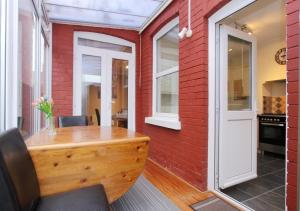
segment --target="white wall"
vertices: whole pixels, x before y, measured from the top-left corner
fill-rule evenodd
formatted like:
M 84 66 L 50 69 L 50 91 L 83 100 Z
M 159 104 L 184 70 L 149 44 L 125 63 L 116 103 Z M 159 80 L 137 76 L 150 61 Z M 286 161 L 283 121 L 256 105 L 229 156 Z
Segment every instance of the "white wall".
M 266 93 L 266 88 L 264 91 L 263 84 L 267 81 L 278 80 L 282 79 L 286 79 L 286 65 L 279 65 L 275 60 L 275 55 L 278 50 L 284 47 L 286 47 L 286 44 L 284 39 L 278 39 L 276 40 L 272 40 L 267 43 L 266 42 L 262 43 L 258 42 L 257 68 L 256 74 L 257 88 L 257 105 L 258 113 L 262 113 L 263 111 L 263 93 Z M 282 91 L 277 90 L 277 94 L 284 93 L 286 92 L 281 90 Z M 281 89 L 285 88 L 281 85 Z

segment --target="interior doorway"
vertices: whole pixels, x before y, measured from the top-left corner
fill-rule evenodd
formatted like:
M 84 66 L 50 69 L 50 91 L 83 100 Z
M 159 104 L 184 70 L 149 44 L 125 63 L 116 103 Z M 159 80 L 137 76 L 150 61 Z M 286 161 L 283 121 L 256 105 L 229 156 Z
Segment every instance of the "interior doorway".
M 73 103 L 73 115 L 84 115 L 88 116 L 90 125 L 113 126 L 127 128 L 135 131 L 135 45 L 127 41 L 118 38 L 100 34 L 87 32 L 74 32 L 74 56 Z
M 257 0 L 237 9 L 215 23 L 216 45 L 216 97 L 215 134 L 216 146 L 214 156 L 215 163 L 214 170 L 214 189 L 238 203 L 249 207 L 255 210 L 285 210 L 286 138 L 285 134 L 286 128 L 286 32 L 285 0 Z

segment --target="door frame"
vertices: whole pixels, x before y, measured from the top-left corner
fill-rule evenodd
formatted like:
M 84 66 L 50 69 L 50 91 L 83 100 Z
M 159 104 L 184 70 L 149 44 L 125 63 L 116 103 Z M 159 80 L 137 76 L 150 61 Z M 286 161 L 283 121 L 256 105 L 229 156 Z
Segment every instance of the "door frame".
M 219 103 L 219 70 L 219 62 L 218 64 L 219 56 L 219 51 L 216 47 L 219 45 L 218 40 L 219 32 L 217 23 L 223 19 L 255 2 L 257 0 L 232 0 L 213 14 L 208 19 L 208 83 L 209 88 L 208 99 L 208 161 L 207 188 L 219 196 L 229 201 L 234 205 L 248 209 L 247 207 L 223 193 L 216 188 L 216 172 L 218 168 L 218 149 L 217 149 L 219 129 L 218 125 L 219 123 L 219 114 L 220 110 Z M 285 157 L 285 161 L 287 164 L 287 154 Z M 285 184 L 287 180 L 286 176 L 285 180 Z M 285 198 L 285 205 L 286 203 L 286 196 Z
M 78 115 L 78 109 L 76 105 L 78 98 L 78 93 L 74 87 L 76 87 L 76 80 L 74 80 L 78 75 L 81 71 L 78 66 L 77 57 L 80 52 L 78 44 L 78 38 L 90 39 L 92 40 L 114 44 L 126 46 L 133 48 L 131 53 L 120 52 L 104 49 L 97 49 L 98 52 L 102 52 L 105 56 L 107 58 L 125 59 L 129 61 L 128 76 L 128 100 L 128 117 L 128 129 L 135 131 L 136 127 L 136 116 L 135 111 L 136 103 L 136 80 L 135 82 L 136 76 L 136 62 L 135 60 L 136 56 L 136 52 L 135 43 L 133 43 L 123 39 L 109 35 L 92 32 L 87 32 L 75 31 L 74 34 L 73 45 L 74 49 L 73 58 L 73 115 Z M 103 77 L 111 82 L 111 77 L 107 74 L 103 73 L 101 77 Z M 104 90 L 107 95 L 107 99 L 111 99 L 111 90 Z M 107 64 L 108 67 L 111 68 L 111 64 Z M 102 86 L 101 82 L 101 92 L 103 91 Z M 106 107 L 110 105 L 105 105 Z
M 249 208 L 220 191 L 217 185 L 218 178 L 216 176 L 218 171 L 218 167 L 219 153 L 218 146 L 219 142 L 218 137 L 219 133 L 220 113 L 220 85 L 219 62 L 220 52 L 217 48 L 219 45 L 219 26 L 218 22 L 236 12 L 256 1 L 257 0 L 232 0 L 213 14 L 208 19 L 208 86 L 208 143 L 208 159 L 207 182 L 207 189 L 213 192 L 220 197 L 228 201 L 232 204 L 238 207 L 248 210 Z

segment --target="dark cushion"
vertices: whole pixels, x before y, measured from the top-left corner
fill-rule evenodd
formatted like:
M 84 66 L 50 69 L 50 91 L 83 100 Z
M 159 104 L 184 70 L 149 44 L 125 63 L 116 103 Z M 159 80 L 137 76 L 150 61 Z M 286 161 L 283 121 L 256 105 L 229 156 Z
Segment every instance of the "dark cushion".
M 39 204 L 37 208 L 38 211 L 106 211 L 110 210 L 109 203 L 108 203 L 104 189 L 102 185 L 95 185 L 95 186 L 83 188 L 76 190 L 45 197 L 41 199 Z
M 0 135 L 0 168 L 2 179 L 0 191 L 4 191 L 0 195 L 5 195 L 5 197 L 14 202 L 14 206 L 18 210 L 24 211 L 28 211 L 34 209 L 38 202 L 40 195 L 39 185 L 33 163 L 29 154 L 27 148 L 23 139 L 18 129 L 12 129 Z M 1 208 L 3 206 L 1 202 Z M 1 211 L 6 209 L 0 209 Z
M 1 170 L 0 173 L 0 210 L 3 211 L 15 211 L 19 210 L 17 204 L 18 206 L 16 199 L 13 194 L 10 190 L 7 185 L 7 183 L 4 177 L 5 176 Z
M 59 127 L 63 127 L 80 126 L 86 126 L 88 125 L 88 121 L 87 116 L 59 116 L 58 119 L 58 123 Z

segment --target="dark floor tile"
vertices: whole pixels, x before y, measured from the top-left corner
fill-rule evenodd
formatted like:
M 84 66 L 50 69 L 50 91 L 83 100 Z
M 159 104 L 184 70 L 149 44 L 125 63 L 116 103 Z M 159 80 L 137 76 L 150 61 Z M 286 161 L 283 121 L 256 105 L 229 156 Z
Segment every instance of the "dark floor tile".
M 271 168 L 266 165 L 262 165 L 257 167 L 257 172 L 258 176 L 262 176 L 268 174 L 273 173 L 275 170 Z
M 282 209 L 277 208 L 265 202 L 260 200 L 260 199 L 255 198 L 250 200 L 249 200 L 243 203 L 256 211 L 281 211 Z
M 261 194 L 267 191 L 268 191 L 268 189 L 259 185 L 248 183 L 243 183 L 238 185 L 237 184 L 236 188 L 241 191 L 247 194 L 252 196 L 256 196 Z
M 279 158 L 276 157 L 271 155 L 258 155 L 257 158 L 258 163 L 261 164 L 265 164 L 271 161 L 273 161 Z
M 262 177 L 258 177 L 258 178 L 251 180 L 246 183 L 248 183 L 256 185 L 258 185 L 265 188 L 269 190 L 280 187 L 281 185 L 277 183 L 273 182 Z
M 262 195 L 257 198 L 259 199 L 278 208 L 284 209 L 285 207 L 285 202 L 284 197 L 278 194 L 270 192 L 267 193 Z
M 216 197 L 211 197 L 206 200 L 202 201 L 192 205 L 193 210 L 198 211 L 221 211 L 219 210 L 226 211 L 238 211 L 238 209 L 232 206 L 228 203 L 221 199 Z
M 263 178 L 272 182 L 277 183 L 281 185 L 284 185 L 285 183 L 285 179 L 282 177 L 277 176 L 276 173 L 271 174 L 260 177 Z
M 286 173 L 284 168 L 283 170 L 281 170 L 275 173 L 277 174 L 274 174 L 280 177 L 285 178 L 285 175 Z
M 200 207 L 202 208 L 195 210 L 198 211 L 221 211 L 219 210 L 226 211 L 238 211 L 240 210 L 232 206 L 226 202 L 222 200 L 219 200 L 213 203 L 207 204 L 206 206 Z
M 285 186 L 282 186 L 272 191 L 273 192 L 278 194 L 284 197 L 285 195 Z
M 242 202 L 243 201 L 250 199 L 252 196 L 239 190 L 235 187 L 229 187 L 231 188 L 227 188 L 221 191 L 224 193 L 238 201 Z
M 278 170 L 285 169 L 285 160 L 278 159 L 273 161 L 272 161 L 264 165 L 268 165 L 268 167 L 278 171 Z

